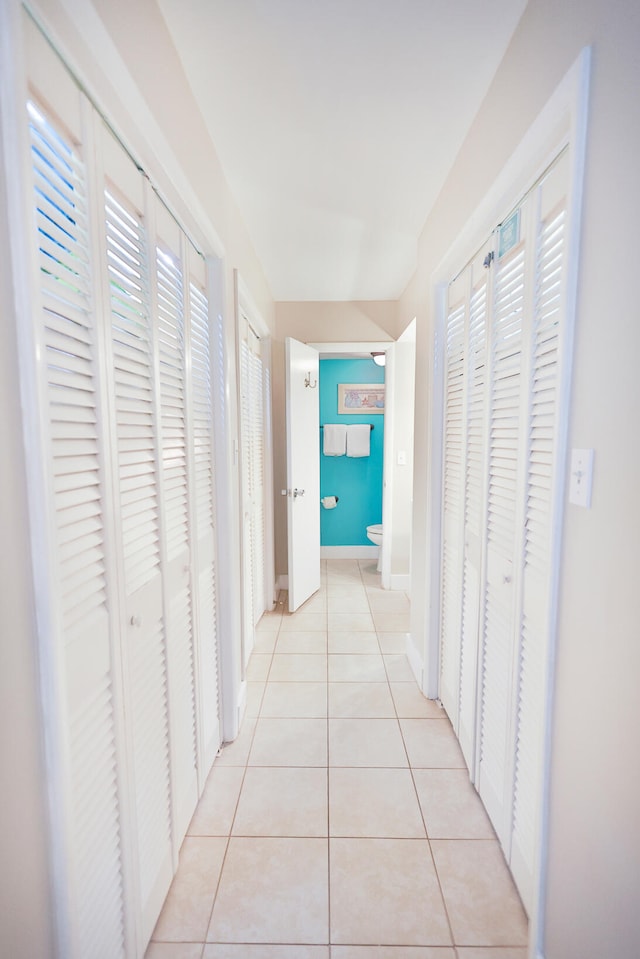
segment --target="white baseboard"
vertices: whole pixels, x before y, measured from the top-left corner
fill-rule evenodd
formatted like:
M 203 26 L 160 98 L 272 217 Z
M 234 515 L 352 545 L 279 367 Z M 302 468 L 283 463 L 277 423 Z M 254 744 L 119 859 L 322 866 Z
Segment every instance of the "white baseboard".
M 321 559 L 377 559 L 379 546 L 362 546 L 321 546 L 320 551 L 320 555 Z
M 409 591 L 411 587 L 411 574 L 390 574 L 390 590 L 396 590 Z

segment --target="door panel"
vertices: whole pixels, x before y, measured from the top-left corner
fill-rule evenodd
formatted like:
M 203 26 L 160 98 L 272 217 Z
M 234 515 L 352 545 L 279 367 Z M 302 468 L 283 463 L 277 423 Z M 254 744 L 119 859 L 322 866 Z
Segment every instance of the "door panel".
M 285 340 L 286 360 L 287 485 L 289 608 L 292 613 L 320 588 L 320 514 L 319 463 L 319 355 L 316 350 L 291 338 Z

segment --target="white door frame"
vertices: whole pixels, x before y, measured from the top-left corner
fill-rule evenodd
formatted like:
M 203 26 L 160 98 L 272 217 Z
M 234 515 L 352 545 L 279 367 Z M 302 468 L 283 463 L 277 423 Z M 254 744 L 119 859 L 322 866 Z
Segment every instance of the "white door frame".
M 308 344 L 319 352 L 321 358 L 337 358 L 341 357 L 352 358 L 366 358 L 373 352 L 392 352 L 396 340 L 382 341 L 341 342 L 312 342 Z M 388 424 L 392 424 L 394 413 L 392 391 L 385 391 L 385 410 L 384 417 L 385 421 L 383 457 L 383 523 L 385 515 L 385 504 L 391 495 L 393 479 L 393 471 L 389 469 L 388 454 L 390 447 L 388 437 Z M 382 568 L 382 582 L 383 588 L 390 588 L 390 557 L 388 553 L 389 537 L 383 537 L 383 544 L 381 548 Z M 385 382 L 387 375 L 385 371 Z

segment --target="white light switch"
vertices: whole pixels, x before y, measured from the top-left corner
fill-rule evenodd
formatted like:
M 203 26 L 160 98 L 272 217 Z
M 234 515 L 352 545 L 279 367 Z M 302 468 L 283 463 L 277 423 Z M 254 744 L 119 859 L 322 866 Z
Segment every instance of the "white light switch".
M 590 509 L 593 471 L 594 449 L 573 449 L 571 456 L 571 473 L 570 478 L 569 501 L 576 505 Z
M 397 458 L 397 465 L 401 466 L 405 466 L 407 464 L 407 460 L 406 451 L 398 451 Z

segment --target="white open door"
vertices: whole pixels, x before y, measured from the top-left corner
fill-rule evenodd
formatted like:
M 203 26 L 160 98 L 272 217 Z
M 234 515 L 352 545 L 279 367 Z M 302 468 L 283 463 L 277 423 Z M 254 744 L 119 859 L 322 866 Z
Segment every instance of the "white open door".
M 287 494 L 289 611 L 293 612 L 320 588 L 320 514 L 319 461 L 319 355 L 316 350 L 291 338 L 286 338 L 286 421 L 287 443 Z

